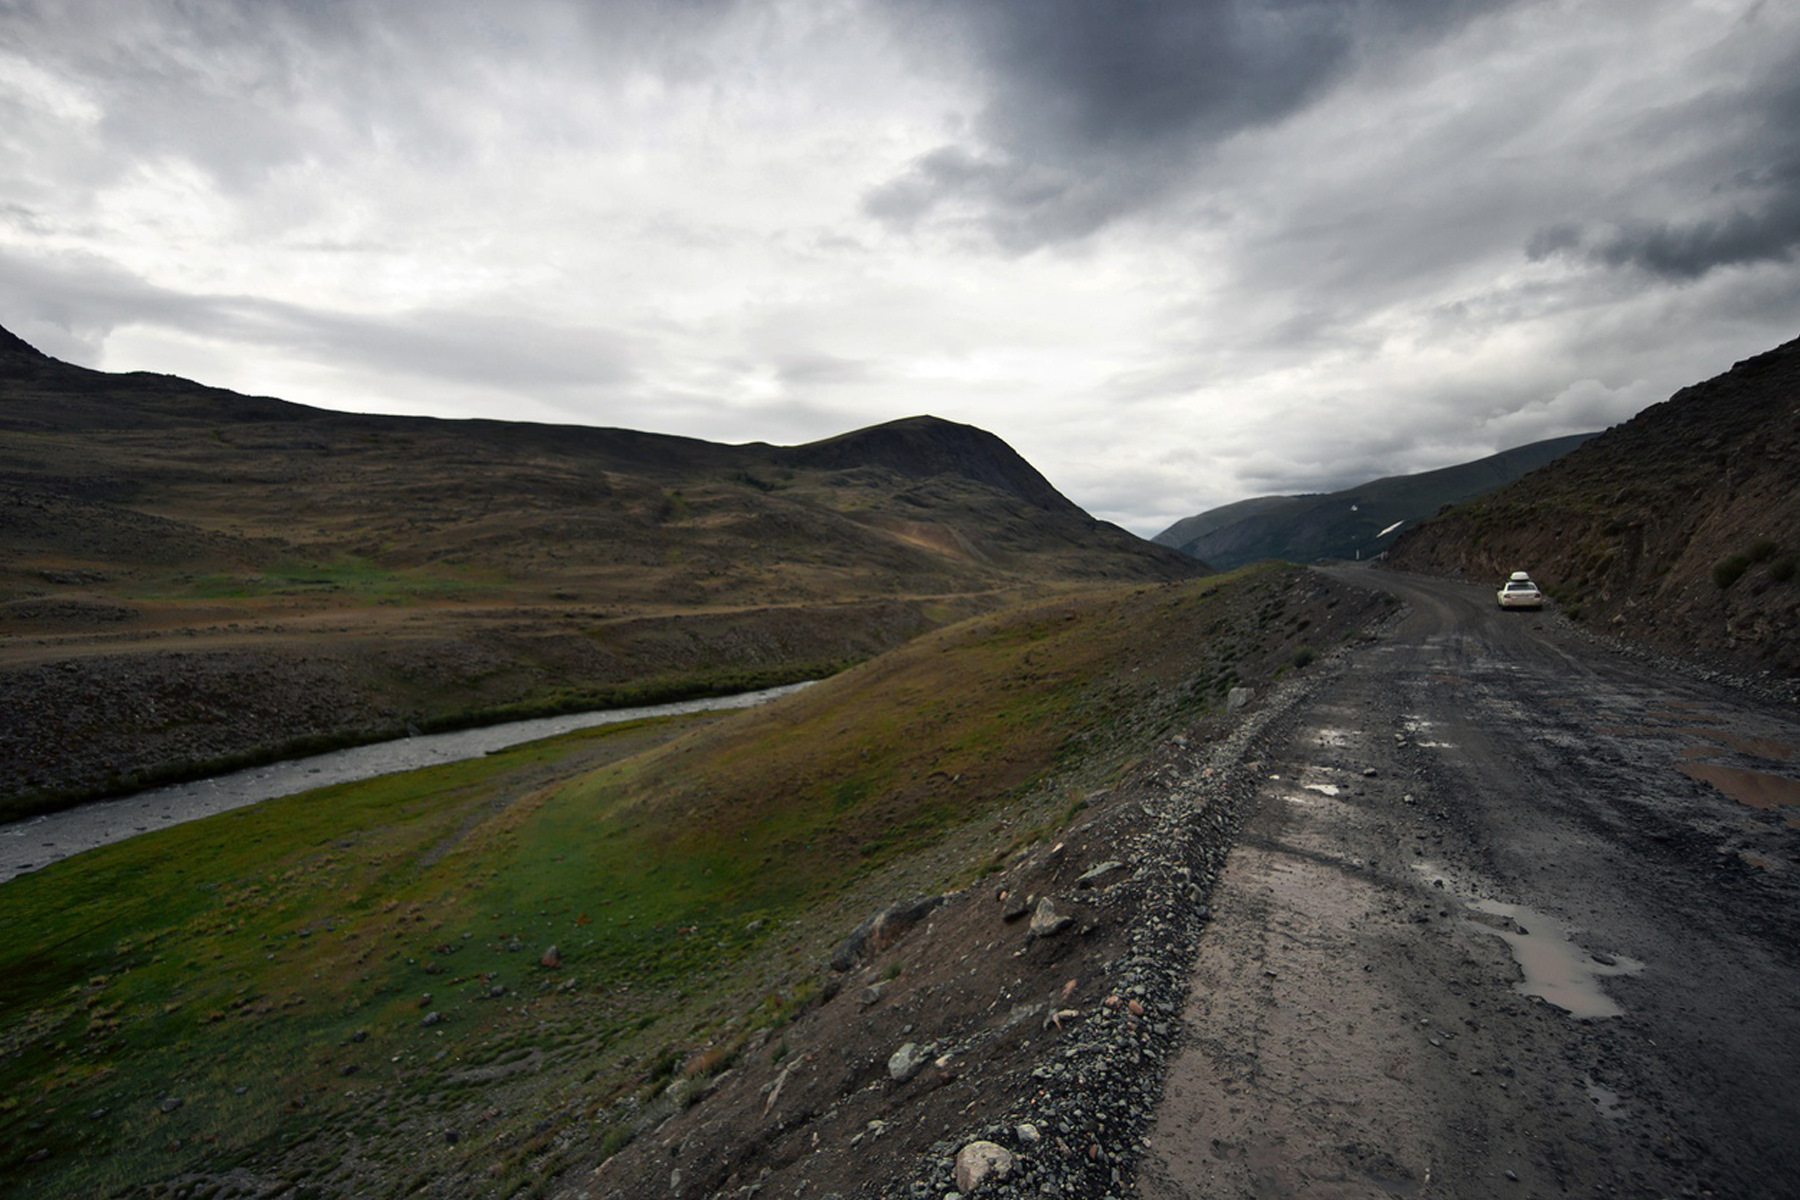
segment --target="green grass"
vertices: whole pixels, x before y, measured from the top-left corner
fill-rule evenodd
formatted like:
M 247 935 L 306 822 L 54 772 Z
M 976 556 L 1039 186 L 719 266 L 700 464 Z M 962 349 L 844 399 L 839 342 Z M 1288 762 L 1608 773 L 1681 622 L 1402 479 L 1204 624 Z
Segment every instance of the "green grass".
M 483 758 L 285 798 L 105 847 L 10 881 L 0 892 L 0 1046 L 0 1132 L 8 1145 L 51 1149 L 48 1196 L 143 1179 L 152 1152 L 173 1140 L 192 1141 L 203 1160 L 270 1147 L 278 1139 L 302 1135 L 334 1114 L 332 1104 L 295 1107 L 356 1061 L 360 1072 L 418 1052 L 421 992 L 445 993 L 433 1006 L 457 1011 L 456 1038 L 466 1044 L 488 1030 L 500 1009 L 463 1011 L 446 984 L 487 974 L 527 984 L 541 947 L 512 952 L 508 932 L 544 933 L 525 919 L 475 903 L 464 856 L 444 850 L 506 817 L 494 801 L 534 772 L 596 743 L 640 741 L 654 723 L 641 722 L 578 732 Z M 159 1097 L 184 1100 L 172 1113 L 162 1113 Z M 19 1163 L 0 1163 L 0 1184 Z M 663 722 L 670 733 L 692 722 Z M 422 969 L 442 958 L 441 974 Z
M 126 598 L 141 601 L 194 601 L 251 600 L 276 596 L 337 596 L 365 601 L 390 603 L 476 594 L 492 589 L 502 581 L 497 574 L 441 564 L 403 569 L 388 568 L 364 557 L 345 556 L 319 561 L 281 560 L 256 569 L 188 574 L 165 578 L 127 590 Z
M 0 1163 L 0 1189 L 17 1196 L 89 1194 L 243 1161 L 322 1170 L 330 1144 L 354 1129 L 408 1162 L 433 1125 L 487 1099 L 453 1072 L 534 1052 L 545 1057 L 520 1112 L 605 1108 L 617 1097 L 654 1091 L 691 1049 L 727 1060 L 753 1028 L 778 1026 L 811 1001 L 803 962 L 787 964 L 793 921 L 833 937 L 832 905 L 864 879 L 1003 810 L 1027 814 L 1035 836 L 1051 837 L 1079 809 L 1064 778 L 1118 770 L 1152 740 L 1215 702 L 1208 684 L 1228 656 L 1231 678 L 1274 673 L 1298 654 L 1297 631 L 1252 653 L 1252 628 L 1274 621 L 1297 593 L 1294 569 L 1265 567 L 1189 585 L 1113 589 L 1059 598 L 943 629 L 767 708 L 709 719 L 601 727 L 475 760 L 294 796 L 108 846 L 0 885 L 0 1142 L 19 1150 Z M 938 887 L 968 882 L 992 865 L 992 839 L 979 839 Z M 444 1155 L 475 1162 L 500 1142 L 469 1137 Z M 552 943 L 563 959 L 555 970 L 537 964 Z

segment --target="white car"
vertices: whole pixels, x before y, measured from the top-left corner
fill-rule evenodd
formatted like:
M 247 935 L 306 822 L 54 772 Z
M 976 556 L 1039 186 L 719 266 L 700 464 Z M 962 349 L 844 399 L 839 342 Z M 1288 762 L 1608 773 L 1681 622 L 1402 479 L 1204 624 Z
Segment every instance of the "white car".
M 1497 592 L 1497 601 L 1500 609 L 1519 608 L 1540 609 L 1543 604 L 1543 596 L 1535 583 L 1531 580 L 1526 572 L 1516 570 Z

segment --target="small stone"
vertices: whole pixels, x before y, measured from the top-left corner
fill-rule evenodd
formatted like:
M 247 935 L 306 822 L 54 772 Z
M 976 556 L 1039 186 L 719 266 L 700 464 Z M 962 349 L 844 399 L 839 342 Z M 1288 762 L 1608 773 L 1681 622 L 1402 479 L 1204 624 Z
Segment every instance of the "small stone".
M 1073 923 L 1073 918 L 1065 915 L 1058 915 L 1049 896 L 1039 899 L 1029 927 L 1029 933 L 1034 937 L 1049 937 L 1060 933 Z
M 955 1179 L 957 1187 L 963 1193 L 972 1192 L 991 1179 L 997 1182 L 1008 1178 L 1014 1169 L 1015 1159 L 1011 1151 L 991 1141 L 976 1141 L 965 1146 L 958 1152 L 955 1162 Z
M 562 961 L 559 949 L 556 945 L 551 945 L 543 953 L 540 958 L 540 966 L 550 969 L 555 969 L 560 967 Z
M 1109 860 L 1095 865 L 1075 880 L 1078 888 L 1091 888 L 1107 875 L 1122 868 L 1124 864 L 1118 861 Z
M 927 1052 L 915 1043 L 909 1042 L 904 1044 L 889 1057 L 887 1069 L 891 1079 L 898 1083 L 905 1083 L 918 1075 L 928 1061 Z

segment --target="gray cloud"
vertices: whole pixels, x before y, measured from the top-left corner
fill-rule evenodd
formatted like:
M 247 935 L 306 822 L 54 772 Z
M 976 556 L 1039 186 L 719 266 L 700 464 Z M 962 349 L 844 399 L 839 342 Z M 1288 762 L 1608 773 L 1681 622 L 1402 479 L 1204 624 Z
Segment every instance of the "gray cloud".
M 1526 256 L 1535 262 L 1559 255 L 1610 268 L 1633 268 L 1673 281 L 1695 280 L 1719 268 L 1791 261 L 1800 247 L 1800 51 L 1787 45 L 1772 65 L 1737 72 L 1693 99 L 1641 114 L 1625 137 L 1629 145 L 1643 148 L 1646 166 L 1632 193 L 1650 193 L 1660 206 L 1678 205 L 1691 211 L 1678 216 L 1642 214 L 1631 192 L 1609 199 L 1609 211 L 1584 221 L 1561 221 L 1540 227 L 1526 243 Z M 1685 152 L 1659 159 L 1656 145 L 1672 141 Z M 1735 31 L 1742 40 L 1755 34 L 1747 25 Z
M 1138 0 L 1107 4 L 1078 0 L 995 0 L 978 3 L 919 0 L 898 8 L 934 28 L 933 45 L 956 41 L 935 27 L 946 24 L 973 45 L 989 94 L 975 129 L 977 145 L 945 145 L 919 158 L 905 172 L 868 194 L 866 212 L 903 228 L 943 209 L 977 218 L 1001 247 L 1017 252 L 1090 234 L 1112 220 L 1151 205 L 1182 179 L 1195 157 L 1235 134 L 1281 120 L 1321 97 L 1364 56 L 1397 53 L 1461 24 L 1475 13 L 1502 6 L 1501 0 L 1432 3 L 1421 0 Z
M 626 388 L 636 378 L 628 339 L 606 331 L 476 311 L 419 309 L 392 315 L 356 316 L 255 297 L 192 294 L 159 287 L 102 260 L 82 256 L 43 261 L 0 249 L 0 309 L 31 314 L 29 322 L 14 322 L 20 334 L 56 356 L 92 365 L 107 337 L 122 326 L 145 326 L 277 352 L 336 368 L 364 367 L 523 395 L 572 389 L 597 393 Z
M 1079 504 L 1141 532 L 1248 493 L 1310 491 L 1477 457 L 1508 445 L 1610 422 L 1795 333 L 1800 289 L 1800 16 L 1748 0 L 1023 0 L 510 0 L 505 5 L 408 0 L 0 0 L 0 322 L 58 357 L 109 368 L 151 367 L 312 403 L 460 415 L 551 417 L 740 440 L 805 440 L 921 410 L 983 426 L 1012 442 Z

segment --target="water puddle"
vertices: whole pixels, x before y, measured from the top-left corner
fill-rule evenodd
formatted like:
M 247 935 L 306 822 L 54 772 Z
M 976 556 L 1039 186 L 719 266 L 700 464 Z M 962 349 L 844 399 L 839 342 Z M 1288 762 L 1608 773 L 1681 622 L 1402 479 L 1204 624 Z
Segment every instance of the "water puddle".
M 1795 746 L 1774 739 L 1737 734 L 1729 731 L 1710 728 L 1704 728 L 1691 731 L 1709 737 L 1748 756 L 1774 761 L 1784 761 L 1796 757 Z
M 1584 1084 L 1586 1092 L 1595 1105 L 1601 1117 L 1609 1121 L 1620 1122 L 1626 1119 L 1627 1115 L 1622 1096 L 1617 1092 L 1593 1080 L 1591 1076 L 1584 1076 Z
M 1800 780 L 1758 771 L 1706 762 L 1690 761 L 1677 764 L 1677 769 L 1690 777 L 1709 784 L 1728 797 L 1750 807 L 1765 810 L 1800 805 Z
M 1421 717 L 1407 716 L 1402 719 L 1402 728 L 1412 739 L 1417 746 L 1428 748 L 1454 748 L 1452 743 L 1432 739 L 1428 736 L 1435 727 L 1434 723 Z
M 1797 755 L 1796 748 L 1792 745 L 1772 739 L 1740 735 L 1718 730 L 1715 735 L 1728 745 L 1750 756 L 1779 761 L 1794 759 Z
M 1516 991 L 1545 1000 L 1584 1021 L 1620 1016 L 1624 1010 L 1602 991 L 1598 981 L 1604 977 L 1639 973 L 1645 965 L 1629 958 L 1590 954 L 1577 946 L 1562 922 L 1527 907 L 1490 900 L 1467 901 L 1467 907 L 1499 921 L 1470 920 L 1506 940 L 1525 978 L 1514 986 Z

